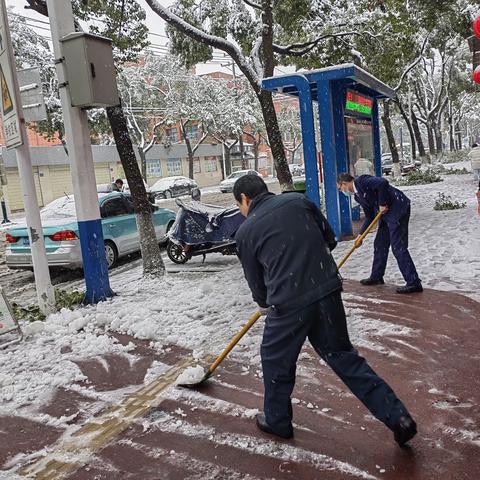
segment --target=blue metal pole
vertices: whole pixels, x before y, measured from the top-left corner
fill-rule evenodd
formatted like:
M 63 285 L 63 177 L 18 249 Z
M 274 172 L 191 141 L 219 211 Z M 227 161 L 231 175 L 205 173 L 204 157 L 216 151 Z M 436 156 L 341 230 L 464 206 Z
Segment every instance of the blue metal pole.
M 373 136 L 374 158 L 375 172 L 378 177 L 382 176 L 381 161 L 381 151 L 380 128 L 379 117 L 378 100 L 374 98 L 372 109 L 372 126 Z
M 315 131 L 311 91 L 309 82 L 305 76 L 298 74 L 294 74 L 287 77 L 274 77 L 267 79 L 262 82 L 262 88 L 270 91 L 283 88 L 286 86 L 292 86 L 297 88 L 299 97 L 300 114 L 303 146 L 305 168 L 306 182 L 306 193 L 310 200 L 320 208 L 320 201 L 318 171 L 317 155 L 317 151 L 315 139 Z
M 95 303 L 113 296 L 113 292 L 110 287 L 98 198 L 93 159 L 89 134 L 88 121 L 85 110 L 71 105 L 70 91 L 68 87 L 59 89 L 70 161 L 74 194 L 86 289 L 84 303 Z M 60 39 L 75 30 L 71 2 L 67 0 L 47 0 L 51 30 L 53 48 L 56 59 L 63 59 L 63 54 Z M 59 85 L 63 84 L 67 80 L 64 62 L 59 61 L 56 66 Z
M 326 211 L 328 220 L 337 238 L 341 237 L 341 230 L 339 194 L 336 184 L 337 170 L 335 148 L 335 128 L 333 110 L 333 99 L 330 82 L 326 80 L 317 81 L 317 94 L 320 122 L 322 149 L 323 170 L 324 174 L 325 197 Z
M 337 172 L 349 172 L 349 161 L 347 149 L 347 138 L 345 120 L 345 112 L 346 92 L 344 87 L 340 84 L 336 82 L 332 82 L 332 100 L 335 142 L 335 153 Z M 341 235 L 346 236 L 353 235 L 350 199 L 341 193 L 338 197 L 339 201 L 340 219 Z

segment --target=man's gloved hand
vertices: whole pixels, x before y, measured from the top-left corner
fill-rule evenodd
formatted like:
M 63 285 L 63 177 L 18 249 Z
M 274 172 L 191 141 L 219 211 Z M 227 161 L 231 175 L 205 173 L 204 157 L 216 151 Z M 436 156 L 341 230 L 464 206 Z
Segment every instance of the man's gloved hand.
M 258 309 L 261 315 L 264 316 L 268 315 L 269 311 L 269 307 L 262 307 L 258 306 Z
M 357 248 L 361 247 L 362 243 L 363 243 L 363 239 L 362 241 L 361 236 L 359 236 L 355 239 L 354 244 L 355 248 Z

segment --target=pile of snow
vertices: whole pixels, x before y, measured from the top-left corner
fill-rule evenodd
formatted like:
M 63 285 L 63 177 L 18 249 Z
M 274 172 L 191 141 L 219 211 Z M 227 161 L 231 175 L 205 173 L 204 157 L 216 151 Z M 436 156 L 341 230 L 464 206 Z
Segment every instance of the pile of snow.
M 176 380 L 176 385 L 193 385 L 201 382 L 204 377 L 206 372 L 202 366 L 198 365 L 197 366 L 189 367 L 178 376 Z

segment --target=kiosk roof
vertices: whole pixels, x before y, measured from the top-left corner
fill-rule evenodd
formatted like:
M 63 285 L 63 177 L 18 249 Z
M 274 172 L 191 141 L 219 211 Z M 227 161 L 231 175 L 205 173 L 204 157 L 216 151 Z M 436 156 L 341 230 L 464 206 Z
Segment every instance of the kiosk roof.
M 352 63 L 348 63 L 309 71 L 300 71 L 294 74 L 290 74 L 266 78 L 262 82 L 262 88 L 271 91 L 296 96 L 300 95 L 298 89 L 291 80 L 300 76 L 306 78 L 309 82 L 313 100 L 317 100 L 317 82 L 326 81 L 338 82 L 348 87 L 378 99 L 391 98 L 395 98 L 396 94 L 394 90 L 366 71 Z

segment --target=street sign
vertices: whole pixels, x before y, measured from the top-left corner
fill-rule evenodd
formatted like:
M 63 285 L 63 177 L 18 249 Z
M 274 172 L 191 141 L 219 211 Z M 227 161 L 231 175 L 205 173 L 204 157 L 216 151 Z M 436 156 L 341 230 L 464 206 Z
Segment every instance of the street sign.
M 26 122 L 36 122 L 46 120 L 47 116 L 39 68 L 35 67 L 18 70 L 17 75 L 24 117 Z
M 0 104 L 3 122 L 5 141 L 7 148 L 12 148 L 22 145 L 23 141 L 20 126 L 20 116 L 18 110 L 18 102 L 12 70 L 15 69 L 15 63 L 12 54 L 10 34 L 8 26 L 8 20 L 5 2 L 1 0 L 0 5 L 0 78 L 1 100 Z
M 8 341 L 0 343 L 0 348 L 3 348 L 14 343 L 17 343 L 22 340 L 23 334 L 19 325 L 17 321 L 14 316 L 13 311 L 6 295 L 2 288 L 0 286 L 0 335 L 12 334 L 14 332 L 18 333 L 12 340 L 11 335 L 7 336 Z

